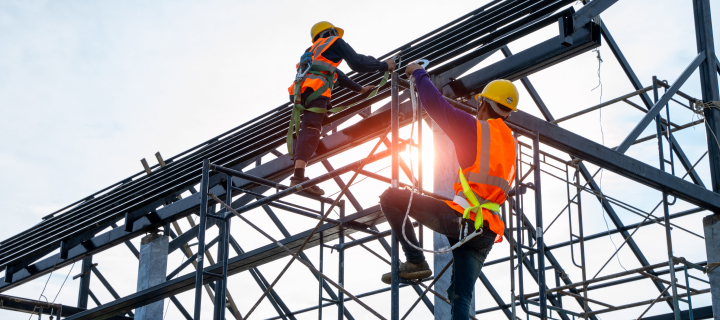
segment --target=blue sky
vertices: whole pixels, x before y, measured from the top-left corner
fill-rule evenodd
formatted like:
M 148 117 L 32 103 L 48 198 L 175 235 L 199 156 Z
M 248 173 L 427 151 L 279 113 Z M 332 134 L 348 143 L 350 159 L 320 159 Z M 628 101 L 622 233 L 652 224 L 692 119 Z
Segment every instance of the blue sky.
M 328 20 L 346 29 L 345 39 L 360 53 L 378 56 L 480 6 L 487 1 L 409 1 L 362 1 L 215 1 L 208 3 L 196 1 L 5 1 L 0 4 L 0 131 L 0 197 L 5 228 L 0 228 L 1 240 L 39 223 L 40 217 L 142 170 L 141 157 L 154 164 L 154 153 L 159 151 L 167 158 L 284 103 L 298 54 L 309 45 L 308 29 L 315 21 Z M 601 15 L 643 84 L 648 85 L 653 74 L 672 83 L 696 54 L 691 1 L 622 0 Z M 591 91 L 598 83 L 596 54 L 589 52 L 529 77 L 555 116 L 559 117 L 633 91 L 607 47 L 600 47 L 603 97 L 598 90 Z M 561 126 L 601 143 L 615 147 L 643 115 L 626 105 L 617 104 L 602 110 L 602 134 L 597 111 L 565 123 Z M 115 248 L 98 257 L 101 270 L 106 270 L 121 296 L 134 292 L 136 264 L 125 248 Z M 660 198 L 657 193 L 606 172 L 602 180 L 609 194 L 649 211 Z M 360 274 L 347 281 L 353 293 L 380 287 L 374 280 L 386 271 L 383 264 L 372 264 L 369 268 L 349 270 Z M 676 135 L 692 162 L 706 150 L 705 130 L 699 126 Z M 638 242 L 653 262 L 663 261 L 663 253 L 650 250 L 665 241 L 660 228 L 651 227 L 638 231 Z M 676 232 L 679 254 L 697 261 L 705 260 L 702 240 Z M 247 275 L 240 275 L 229 286 L 237 299 L 253 301 L 261 294 Z M 296 310 L 314 303 L 310 293 L 288 283 L 280 288 Z M 515 53 L 556 35 L 555 25 L 509 45 Z M 633 146 L 627 154 L 654 165 L 658 162 L 655 142 Z M 48 277 L 44 277 L 6 293 L 36 299 Z M 588 233 L 606 230 L 601 211 L 591 206 L 586 210 Z M 614 250 L 608 238 L 594 242 L 593 261 L 602 264 Z M 77 283 L 68 279 L 57 301 L 75 305 Z M 52 275 L 45 296 L 54 298 L 69 267 Z M 701 233 L 701 213 L 677 221 L 684 227 Z M 593 293 L 600 301 L 622 302 L 628 295 L 611 291 Z M 504 267 L 485 270 L 495 276 L 498 289 L 506 287 L 507 271 Z M 687 123 L 693 115 L 671 104 L 673 122 Z M 696 74 L 680 90 L 699 98 L 699 81 Z M 564 185 L 548 183 L 547 198 L 564 197 Z M 520 107 L 535 115 L 539 114 L 523 89 Z M 619 255 L 625 266 L 637 266 L 637 260 L 624 248 Z M 377 188 L 362 197 L 370 204 L 385 186 L 366 182 Z M 262 268 L 266 275 L 274 276 L 283 265 L 282 261 Z M 713 2 L 714 30 L 720 33 L 720 8 Z M 565 204 L 547 200 L 545 212 L 555 212 Z M 24 315 L 0 310 L 2 319 L 24 319 Z M 262 305 L 258 317 L 275 315 L 268 303 Z M 636 215 L 619 211 L 626 224 L 639 221 Z M 548 234 L 548 241 L 563 242 L 568 233 Z M 383 296 L 368 300 L 382 310 L 387 306 Z M 697 167 L 702 177 L 708 179 L 707 158 Z M 498 246 L 489 259 L 503 257 L 508 248 Z M 110 299 L 97 282 L 91 284 L 106 303 Z M 296 266 L 297 279 L 310 279 L 309 273 Z M 181 261 L 182 256 L 170 256 L 170 270 Z M 656 293 L 647 283 L 642 283 L 650 300 Z M 608 273 L 623 270 L 618 263 L 610 263 Z M 668 313 L 666 305 L 655 307 L 650 313 Z M 374 260 L 360 251 L 356 261 Z M 308 172 L 315 176 L 325 170 L 313 166 Z M 266 242 L 249 239 L 248 249 Z M 642 310 L 631 309 L 623 316 L 637 316 Z M 351 157 L 336 157 L 337 165 L 348 162 Z M 407 293 L 402 303 L 412 303 L 412 294 Z M 426 320 L 429 314 L 420 312 L 413 315 Z M 477 309 L 495 305 L 485 300 Z M 178 315 L 170 306 L 168 319 Z M 485 65 L 501 59 L 496 54 Z M 689 207 L 680 203 L 674 212 Z M 307 226 L 297 222 L 296 232 Z M 368 152 L 360 147 L 355 156 Z M 563 250 L 561 260 L 570 256 Z M 705 296 L 700 304 L 710 303 Z

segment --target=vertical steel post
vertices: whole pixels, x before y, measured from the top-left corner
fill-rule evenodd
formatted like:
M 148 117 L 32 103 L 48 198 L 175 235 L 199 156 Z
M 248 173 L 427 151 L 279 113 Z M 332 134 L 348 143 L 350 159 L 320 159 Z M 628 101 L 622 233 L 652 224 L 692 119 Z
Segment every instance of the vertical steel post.
M 344 287 L 344 265 L 345 253 L 344 249 L 338 249 L 338 284 L 342 287 Z M 343 320 L 344 300 L 344 294 L 341 290 L 338 293 L 338 320 Z M 345 215 L 345 201 L 341 200 L 339 203 L 340 213 L 340 219 L 342 222 Z M 342 226 L 340 226 L 339 238 L 338 240 L 339 246 L 337 247 L 342 247 L 342 244 L 344 244 L 344 230 Z
M 668 126 L 666 132 L 666 138 L 668 142 L 669 146 L 668 152 L 670 157 L 670 159 L 669 163 L 671 167 L 671 174 L 675 176 L 674 159 L 674 155 L 672 151 L 673 149 L 673 142 L 672 131 L 669 125 Z M 670 113 L 669 108 L 669 103 L 667 103 L 665 107 L 666 109 L 666 120 L 669 124 L 671 121 Z M 665 89 L 665 93 L 667 93 L 668 89 L 666 87 Z M 660 135 L 658 135 L 658 138 L 660 138 Z
M 227 302 L 227 288 L 228 266 L 230 238 L 231 215 L 227 214 L 227 218 L 222 221 L 222 227 L 220 230 L 220 242 L 218 245 L 218 258 L 222 265 L 222 279 L 216 282 L 216 293 L 215 308 L 217 316 L 219 320 L 225 320 L 226 306 Z M 232 203 L 232 177 L 227 175 L 225 202 L 229 204 Z
M 391 313 L 390 320 L 400 320 L 399 311 L 399 253 L 399 242 L 398 235 L 392 232 L 391 251 Z
M 678 300 L 677 281 L 675 273 L 670 224 L 669 213 L 669 208 L 667 198 L 667 194 L 664 190 L 662 193 L 662 200 L 664 213 L 666 241 L 667 251 L 671 281 L 671 287 L 673 311 L 676 320 L 681 320 Z M 662 138 L 662 129 L 659 114 L 656 118 L 656 128 L 658 136 L 658 153 L 660 165 L 660 170 L 665 171 L 665 162 Z M 656 76 L 653 76 L 653 81 L 652 86 L 653 88 L 654 100 L 656 104 L 659 99 L 659 95 Z
M 213 320 L 224 320 L 221 314 L 225 304 L 222 295 L 221 296 L 223 286 L 222 279 L 216 279 L 213 287 L 215 292 L 213 308 Z M 222 264 L 224 255 L 223 248 L 223 244 L 225 237 L 224 228 L 224 224 L 217 220 L 218 230 L 219 234 L 217 235 L 219 240 L 217 246 L 217 262 Z M 221 274 L 223 273 L 221 270 Z
M 399 170 L 399 150 L 398 146 L 399 138 L 399 102 L 398 93 L 399 89 L 398 76 L 397 72 L 392 72 L 391 93 L 391 159 L 392 163 L 391 174 L 391 188 L 398 188 Z
M 535 189 L 535 202 L 537 237 L 537 268 L 539 288 L 539 299 L 540 315 L 542 320 L 547 319 L 547 302 L 546 291 L 544 239 L 543 230 L 542 208 L 542 204 L 540 175 L 541 171 L 540 166 L 539 137 L 539 133 L 537 133 L 533 140 L 534 185 Z
M 202 172 L 202 176 L 200 186 L 201 197 L 199 226 L 198 239 L 197 264 L 196 275 L 194 313 L 194 320 L 201 320 L 201 304 L 203 280 L 204 265 L 205 239 L 206 219 L 208 201 L 209 167 L 209 159 L 203 159 Z
M 391 134 L 392 138 L 391 151 L 392 156 L 391 187 L 398 188 L 399 168 L 399 150 L 398 146 L 399 138 L 399 104 L 398 93 L 399 89 L 398 76 L 397 72 L 392 72 L 391 93 Z M 398 234 L 392 233 L 391 264 L 391 320 L 399 320 L 399 245 Z
M 720 91 L 716 71 L 718 67 L 713 34 L 710 4 L 710 0 L 692 0 L 695 25 L 697 52 L 705 52 L 706 58 L 699 66 L 699 71 L 702 94 L 702 100 L 706 102 L 713 101 L 720 101 Z M 720 110 L 713 108 L 705 108 L 704 113 L 706 124 L 706 137 L 708 145 L 708 153 L 710 170 L 712 182 L 712 190 L 720 193 L 720 149 L 715 138 L 720 132 Z M 707 216 L 703 219 L 707 257 L 707 261 L 720 261 L 720 252 L 717 248 L 720 241 L 716 232 L 720 218 L 720 213 L 715 211 L 713 215 Z M 715 271 L 708 273 L 711 290 L 713 311 L 715 315 L 720 314 L 720 272 Z
M 512 198 L 510 198 L 505 202 L 510 203 L 507 212 L 508 231 L 507 234 L 509 246 L 510 278 L 510 289 L 511 297 L 510 301 L 511 307 L 511 319 L 517 319 L 516 315 L 515 292 L 515 284 L 514 261 L 513 257 L 514 253 L 514 247 L 517 245 L 513 238 L 512 231 L 513 233 L 513 217 Z M 506 206 L 504 202 L 502 208 L 504 213 L 506 210 Z M 517 193 L 517 184 L 515 190 Z
M 699 66 L 699 71 L 703 101 L 707 102 L 712 101 L 720 101 L 720 97 L 718 80 L 716 72 L 717 66 L 713 35 L 711 13 L 709 0 L 693 0 L 693 6 L 696 36 L 697 52 L 705 52 L 706 58 Z M 712 131 L 716 135 L 720 134 L 720 110 L 713 108 L 705 108 L 704 114 L 708 127 L 712 132 L 706 132 L 708 144 L 708 152 L 710 169 L 712 181 L 712 190 L 715 192 L 720 192 L 720 150 Z
M 587 280 L 586 269 L 586 265 L 584 245 L 584 231 L 582 215 L 582 205 L 581 196 L 582 188 L 580 182 L 580 171 L 577 167 L 575 173 L 576 191 L 577 197 L 576 197 L 578 221 L 579 229 L 579 239 L 581 258 L 581 267 L 583 286 L 583 297 L 585 298 L 583 301 L 583 313 L 587 315 L 588 309 L 587 293 L 588 285 L 584 282 Z M 587 316 L 584 318 L 587 319 Z
M 92 264 L 92 256 L 88 256 L 82 260 L 81 274 L 80 281 L 77 306 L 79 308 L 87 309 L 88 306 L 89 290 L 90 281 Z
M 687 264 L 683 264 L 685 277 L 685 281 L 687 297 L 688 309 L 689 320 L 694 320 L 692 304 L 691 299 L 691 293 L 690 289 L 691 287 L 689 281 Z
M 318 320 L 322 320 L 322 313 L 323 297 L 322 292 L 324 279 L 322 277 L 318 277 L 319 285 L 318 290 Z M 319 232 L 319 272 L 323 274 L 324 268 L 324 254 L 323 256 L 324 251 L 323 244 L 324 246 L 323 237 L 323 232 Z M 342 228 L 342 226 L 339 227 Z
M 423 129 L 422 123 L 423 121 L 423 109 L 422 102 L 418 101 L 417 111 L 418 143 L 417 141 L 418 148 L 417 146 L 418 152 L 418 185 L 419 193 L 422 194 L 424 189 L 423 188 Z
M 418 153 L 418 190 L 419 194 L 423 194 L 423 141 L 422 136 L 423 108 L 422 104 L 418 98 L 417 115 L 418 139 L 417 145 Z M 423 225 L 419 223 L 418 228 L 419 243 L 421 248 L 423 248 L 424 239 L 423 230 Z M 414 81 L 411 78 L 410 81 Z

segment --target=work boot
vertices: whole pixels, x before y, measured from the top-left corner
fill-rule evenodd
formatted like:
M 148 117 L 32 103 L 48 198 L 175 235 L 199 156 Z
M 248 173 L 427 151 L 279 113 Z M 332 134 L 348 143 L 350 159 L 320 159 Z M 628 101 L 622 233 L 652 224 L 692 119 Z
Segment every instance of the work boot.
M 316 185 L 308 187 L 307 187 L 302 190 L 314 196 L 322 196 L 325 194 L 323 190 Z M 290 180 L 291 182 L 291 187 L 302 183 L 309 180 L 309 178 L 308 177 L 298 178 L 293 176 Z
M 400 264 L 399 271 L 399 277 L 406 280 L 419 280 L 427 278 L 431 276 L 432 272 L 429 267 L 427 261 L 423 261 L 419 263 L 404 262 Z M 381 276 L 381 280 L 387 284 L 391 284 L 391 273 L 387 273 Z

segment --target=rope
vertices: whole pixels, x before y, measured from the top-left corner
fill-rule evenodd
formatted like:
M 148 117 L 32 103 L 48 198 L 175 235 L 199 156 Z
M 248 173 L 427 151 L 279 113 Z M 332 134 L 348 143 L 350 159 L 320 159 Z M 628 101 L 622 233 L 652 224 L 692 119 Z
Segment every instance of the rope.
M 696 100 L 694 101 L 690 101 L 690 105 L 693 110 L 693 112 L 703 119 L 706 126 L 711 133 L 714 138 L 720 150 L 720 142 L 717 137 L 715 133 L 712 129 L 707 123 L 704 113 L 704 109 L 714 108 L 720 110 L 720 101 L 712 101 L 704 102 L 700 100 Z
M 74 262 L 70 269 L 66 277 L 61 285 L 61 286 L 53 301 L 52 300 L 52 304 L 54 304 L 66 282 L 68 278 L 74 267 L 75 263 Z
M 54 272 L 60 257 L 59 258 L 59 254 L 50 273 L 43 288 L 39 297 L 38 300 L 40 300 L 40 298 L 45 298 L 46 302 L 48 302 L 47 297 L 44 296 L 44 292 L 46 289 L 50 279 L 52 276 L 53 272 Z M 37 307 L 38 306 L 35 306 L 32 311 L 30 316 L 28 320 L 30 320 L 31 317 L 32 319 L 33 314 Z

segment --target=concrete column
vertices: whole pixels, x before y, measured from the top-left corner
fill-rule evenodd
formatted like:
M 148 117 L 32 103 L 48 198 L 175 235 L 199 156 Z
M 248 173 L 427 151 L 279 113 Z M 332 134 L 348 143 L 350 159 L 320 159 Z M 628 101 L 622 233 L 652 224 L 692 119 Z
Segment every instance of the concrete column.
M 137 284 L 137 292 L 165 282 L 166 278 L 169 237 L 154 233 L 148 235 L 141 239 L 138 275 Z M 162 320 L 164 311 L 164 301 L 158 301 L 136 309 L 135 320 Z
M 432 122 L 434 153 L 433 184 L 433 192 L 448 197 L 452 198 L 454 194 L 453 185 L 457 179 L 457 171 L 459 166 L 455 151 L 454 145 L 450 139 L 440 128 L 436 123 Z M 449 305 L 437 297 L 435 297 L 434 305 L 435 311 L 435 320 L 441 320 L 449 319 L 451 314 Z M 440 293 L 445 295 L 450 283 L 453 266 L 451 266 L 436 283 L 434 289 Z M 434 268 L 436 276 L 443 269 L 452 258 L 452 253 L 445 253 L 443 254 L 434 254 Z M 433 245 L 435 251 L 449 246 L 448 240 L 444 235 L 434 232 L 433 235 Z M 474 291 L 471 306 L 475 305 Z
M 720 261 L 720 214 L 715 214 L 704 217 L 703 222 L 705 239 L 707 259 L 708 264 Z M 716 268 L 708 274 L 711 288 L 712 309 L 714 315 L 714 319 L 720 319 L 720 268 Z

